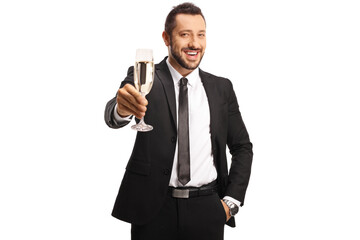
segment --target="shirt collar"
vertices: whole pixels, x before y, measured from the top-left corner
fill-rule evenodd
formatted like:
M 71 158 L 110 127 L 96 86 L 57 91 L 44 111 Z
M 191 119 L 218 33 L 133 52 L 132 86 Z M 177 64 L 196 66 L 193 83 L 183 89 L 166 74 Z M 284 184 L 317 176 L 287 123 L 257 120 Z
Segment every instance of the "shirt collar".
M 167 58 L 166 61 L 167 65 L 169 69 L 173 80 L 176 85 L 177 87 L 178 85 L 180 80 L 183 76 L 169 63 L 169 58 Z M 188 75 L 186 77 L 188 80 L 188 85 L 193 86 L 198 83 L 200 79 L 199 73 L 199 69 L 198 67 L 195 69 Z

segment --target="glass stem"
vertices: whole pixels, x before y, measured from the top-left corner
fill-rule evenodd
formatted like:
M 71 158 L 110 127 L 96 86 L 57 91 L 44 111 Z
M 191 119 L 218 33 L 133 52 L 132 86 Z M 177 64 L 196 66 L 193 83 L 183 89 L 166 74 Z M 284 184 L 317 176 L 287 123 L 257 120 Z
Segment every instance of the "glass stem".
M 144 125 L 145 124 L 144 119 L 144 118 L 143 116 L 140 120 L 140 122 L 138 124 Z M 140 92 L 141 96 L 145 98 L 145 96 L 146 94 L 142 92 Z

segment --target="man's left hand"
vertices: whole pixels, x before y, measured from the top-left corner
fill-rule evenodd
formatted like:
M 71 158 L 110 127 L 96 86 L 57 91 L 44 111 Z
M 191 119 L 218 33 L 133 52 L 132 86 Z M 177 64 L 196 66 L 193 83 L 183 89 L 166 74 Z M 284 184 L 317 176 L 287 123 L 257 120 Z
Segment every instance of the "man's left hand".
M 227 206 L 223 200 L 221 200 L 221 202 L 223 206 L 227 217 L 226 222 L 231 218 L 230 211 L 229 207 Z

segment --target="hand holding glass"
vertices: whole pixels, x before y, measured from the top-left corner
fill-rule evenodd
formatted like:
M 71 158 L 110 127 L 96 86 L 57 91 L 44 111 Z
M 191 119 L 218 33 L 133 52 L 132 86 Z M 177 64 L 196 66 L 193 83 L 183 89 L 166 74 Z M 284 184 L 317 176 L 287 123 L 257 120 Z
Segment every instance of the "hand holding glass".
M 154 70 L 153 51 L 150 49 L 137 49 L 136 54 L 136 60 L 134 70 L 134 84 L 136 89 L 140 92 L 141 96 L 145 97 L 150 91 L 152 87 L 154 79 Z M 154 128 L 150 125 L 147 125 L 144 121 L 143 117 L 138 124 L 132 126 L 131 128 L 138 131 L 145 132 L 150 131 Z

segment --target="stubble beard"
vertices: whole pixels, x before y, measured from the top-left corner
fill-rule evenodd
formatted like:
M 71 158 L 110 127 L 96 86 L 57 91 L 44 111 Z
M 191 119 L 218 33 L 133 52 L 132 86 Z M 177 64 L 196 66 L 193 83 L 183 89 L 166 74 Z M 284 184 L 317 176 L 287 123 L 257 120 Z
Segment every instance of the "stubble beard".
M 187 64 L 183 58 L 178 54 L 174 51 L 173 43 L 171 39 L 170 40 L 170 44 L 171 48 L 170 50 L 173 57 L 180 66 L 188 70 L 192 70 L 196 69 L 199 65 L 202 59 L 203 55 L 201 56 L 199 62 L 194 67 Z M 188 50 L 200 50 L 198 49 L 188 48 L 190 49 Z M 199 54 L 203 52 L 201 51 L 200 51 Z

